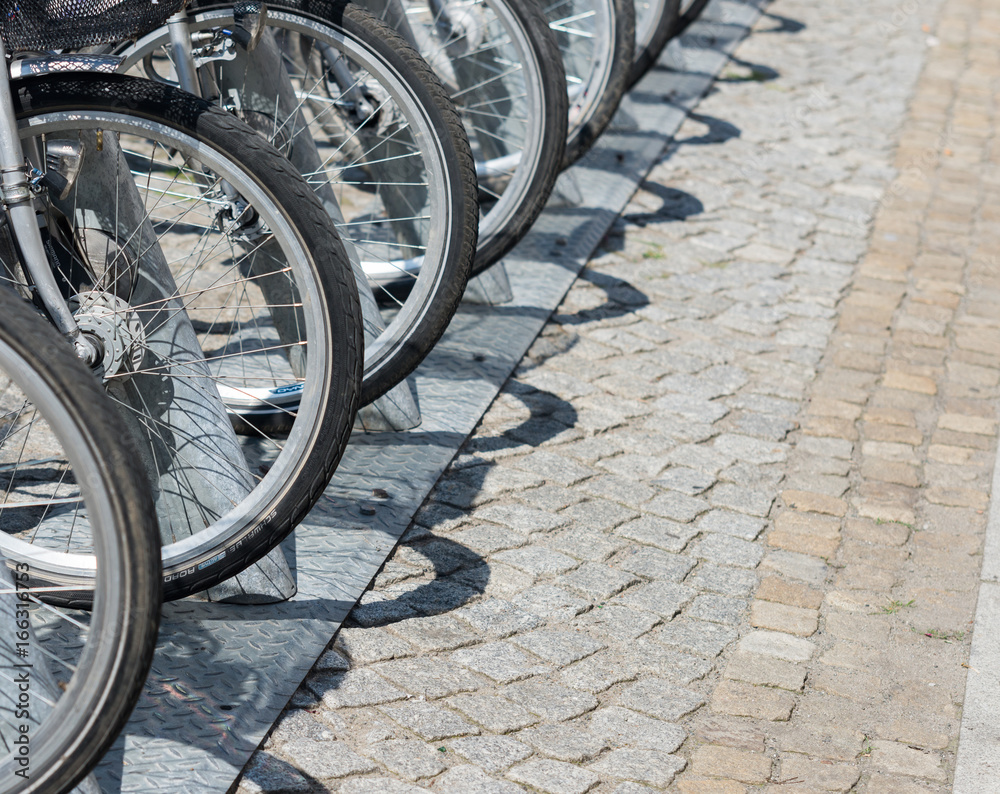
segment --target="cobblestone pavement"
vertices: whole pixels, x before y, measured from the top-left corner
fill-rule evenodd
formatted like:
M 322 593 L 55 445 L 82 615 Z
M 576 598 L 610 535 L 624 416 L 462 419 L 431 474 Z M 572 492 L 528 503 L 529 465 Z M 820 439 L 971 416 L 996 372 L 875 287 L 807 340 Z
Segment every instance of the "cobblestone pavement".
M 954 766 L 976 590 L 994 450 L 1000 338 L 1000 225 L 1000 148 L 993 135 L 1000 48 L 1000 10 L 981 0 L 775 1 L 709 96 L 701 103 L 422 509 L 408 532 L 248 769 L 239 790 L 374 792 L 640 792 L 667 789 L 693 794 L 947 791 Z

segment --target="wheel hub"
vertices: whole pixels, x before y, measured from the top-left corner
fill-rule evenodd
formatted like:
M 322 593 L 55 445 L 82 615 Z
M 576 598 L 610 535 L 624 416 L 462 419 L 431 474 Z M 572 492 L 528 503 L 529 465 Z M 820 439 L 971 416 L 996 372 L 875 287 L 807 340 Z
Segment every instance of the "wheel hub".
M 84 291 L 71 298 L 68 303 L 82 332 L 97 339 L 103 349 L 103 357 L 94 368 L 106 382 L 111 378 L 123 379 L 129 377 L 138 370 L 144 356 L 145 346 L 144 328 L 136 312 L 123 300 L 109 293 L 97 291 Z

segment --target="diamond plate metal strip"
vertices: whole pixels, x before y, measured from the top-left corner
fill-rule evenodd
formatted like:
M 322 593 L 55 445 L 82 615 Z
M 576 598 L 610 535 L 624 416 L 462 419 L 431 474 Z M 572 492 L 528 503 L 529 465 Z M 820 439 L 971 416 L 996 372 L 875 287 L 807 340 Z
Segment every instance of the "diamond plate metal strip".
M 260 607 L 222 605 L 187 600 L 166 605 L 155 662 L 142 698 L 121 737 L 96 770 L 104 792 L 226 792 L 391 551 L 435 482 L 464 442 L 684 118 L 702 96 L 766 5 L 766 0 L 713 2 L 704 18 L 666 52 L 660 63 L 626 99 L 613 125 L 590 154 L 560 178 L 556 196 L 527 237 L 506 260 L 515 299 L 501 306 L 463 305 L 443 339 L 416 373 L 415 383 L 423 424 L 411 432 L 355 435 L 333 481 L 319 504 L 283 546 L 297 579 L 298 595 L 287 603 Z M 372 499 L 373 487 L 389 491 L 389 500 Z M 375 506 L 374 515 L 361 515 L 362 504 Z

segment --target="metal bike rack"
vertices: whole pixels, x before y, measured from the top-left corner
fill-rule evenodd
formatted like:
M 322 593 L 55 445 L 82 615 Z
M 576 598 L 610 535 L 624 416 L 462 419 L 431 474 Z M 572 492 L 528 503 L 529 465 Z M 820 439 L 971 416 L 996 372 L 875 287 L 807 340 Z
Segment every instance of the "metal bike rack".
M 671 44 L 657 69 L 648 74 L 627 97 L 613 125 L 590 154 L 561 178 L 555 207 L 551 203 L 524 241 L 504 261 L 513 299 L 495 307 L 496 284 L 488 285 L 484 302 L 464 302 L 444 338 L 418 370 L 414 379 L 422 423 L 413 431 L 355 435 L 335 477 L 319 504 L 283 546 L 297 584 L 298 595 L 287 602 L 264 606 L 241 606 L 186 600 L 165 605 L 157 655 L 144 694 L 124 732 L 97 769 L 97 778 L 106 792 L 227 792 L 399 539 L 424 499 L 507 379 L 668 142 L 760 14 L 767 0 L 716 1 L 682 40 Z M 385 490 L 389 498 L 375 498 L 373 488 Z

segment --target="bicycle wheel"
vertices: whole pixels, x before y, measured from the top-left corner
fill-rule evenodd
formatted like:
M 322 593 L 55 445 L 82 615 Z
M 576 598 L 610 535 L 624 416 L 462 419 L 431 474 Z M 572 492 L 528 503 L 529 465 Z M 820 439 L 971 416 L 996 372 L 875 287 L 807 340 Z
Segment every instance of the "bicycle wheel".
M 149 487 L 132 464 L 136 453 L 97 381 L 76 357 L 72 346 L 11 290 L 0 290 L 0 494 L 0 630 L 0 793 L 68 791 L 90 771 L 123 727 L 146 679 L 157 635 L 160 608 L 159 539 Z M 70 607 L 82 601 L 93 607 L 88 613 Z
M 568 100 L 561 56 L 544 14 L 533 0 L 476 0 L 446 3 L 435 0 L 363 0 L 364 5 L 414 44 L 444 84 L 461 115 L 473 149 L 479 183 L 480 213 L 479 241 L 472 273 L 477 275 L 510 251 L 525 235 L 543 209 L 561 169 L 567 131 Z
M 231 60 L 212 61 L 201 70 L 203 82 L 213 81 L 221 100 L 272 141 L 301 170 L 335 218 L 343 240 L 354 250 L 381 310 L 370 305 L 367 324 L 362 402 L 369 403 L 405 379 L 421 362 L 445 330 L 463 294 L 476 246 L 477 208 L 474 168 L 470 149 L 453 105 L 420 57 L 397 36 L 357 6 L 342 0 L 268 2 L 267 27 L 271 34 L 250 54 L 242 52 Z M 176 81 L 167 31 L 161 28 L 130 47 L 125 65 L 148 78 L 169 83 Z M 191 38 L 204 47 L 223 40 L 218 31 L 233 26 L 232 3 L 207 0 L 192 5 Z
M 65 74 L 16 81 L 16 107 L 25 154 L 43 175 L 47 247 L 79 326 L 105 349 L 99 373 L 119 412 L 119 423 L 134 428 L 141 452 L 135 462 L 152 485 L 162 534 L 165 597 L 176 598 L 203 590 L 243 570 L 282 540 L 321 495 L 346 445 L 358 404 L 361 344 L 356 291 L 345 253 L 312 191 L 272 146 L 231 115 L 169 87 L 115 75 Z M 19 286 L 19 269 L 7 262 L 8 278 Z M 245 435 L 234 434 L 230 417 L 235 417 Z
M 628 88 L 634 86 L 656 62 L 665 46 L 673 36 L 681 6 L 681 0 L 634 0 L 636 19 L 636 40 L 635 53 L 628 81 Z
M 563 166 L 568 167 L 586 153 L 609 124 L 626 90 L 635 48 L 635 0 L 547 0 L 543 5 L 543 10 L 555 34 L 563 59 L 570 101 L 568 134 Z

